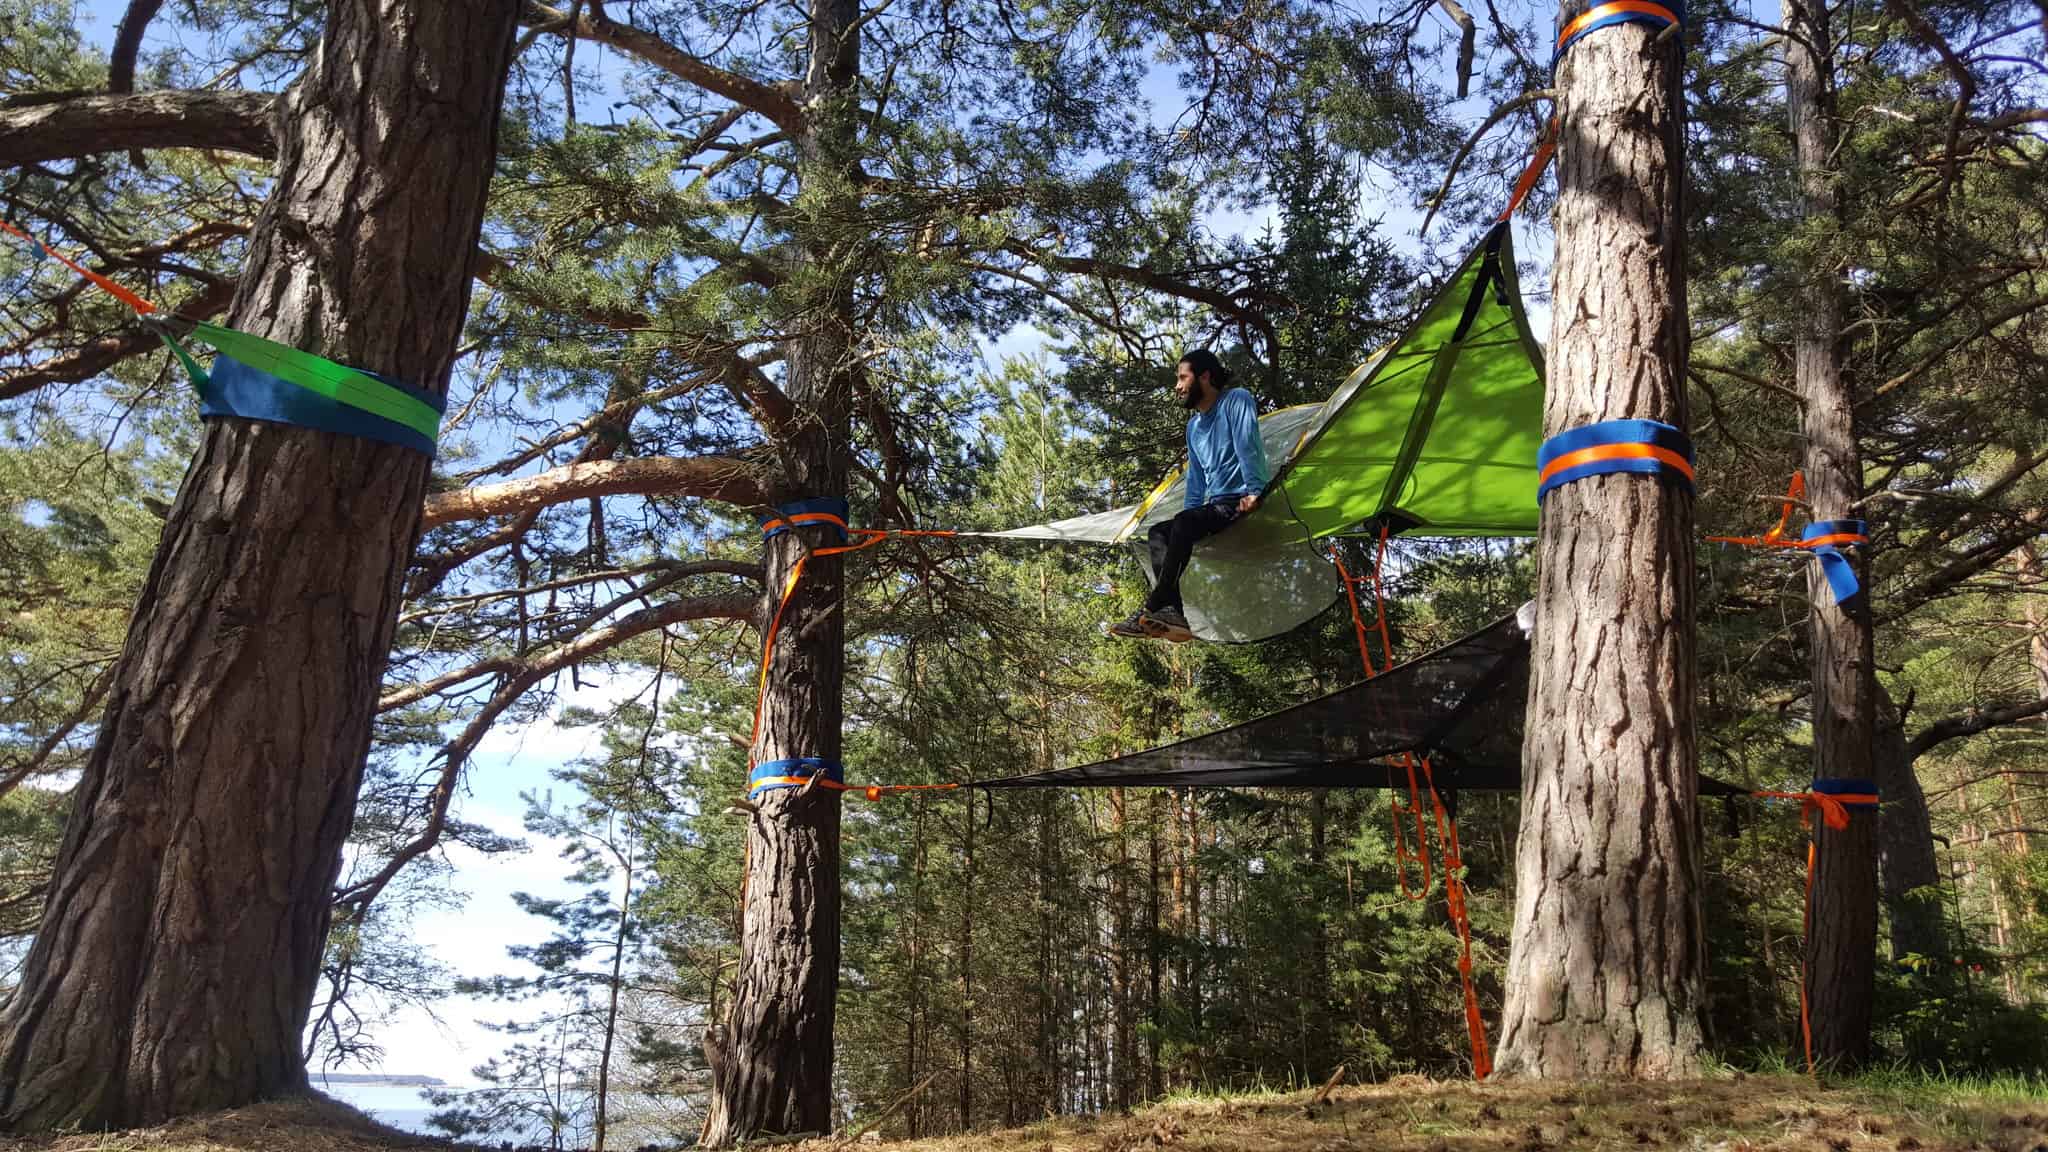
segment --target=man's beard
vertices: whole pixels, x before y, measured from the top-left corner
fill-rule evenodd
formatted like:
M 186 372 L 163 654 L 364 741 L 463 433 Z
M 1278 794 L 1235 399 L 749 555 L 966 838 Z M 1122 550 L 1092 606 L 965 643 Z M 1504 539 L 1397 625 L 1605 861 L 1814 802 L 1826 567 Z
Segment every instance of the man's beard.
M 1203 386 L 1198 382 L 1191 386 L 1185 395 L 1180 398 L 1185 410 L 1197 410 L 1203 395 Z

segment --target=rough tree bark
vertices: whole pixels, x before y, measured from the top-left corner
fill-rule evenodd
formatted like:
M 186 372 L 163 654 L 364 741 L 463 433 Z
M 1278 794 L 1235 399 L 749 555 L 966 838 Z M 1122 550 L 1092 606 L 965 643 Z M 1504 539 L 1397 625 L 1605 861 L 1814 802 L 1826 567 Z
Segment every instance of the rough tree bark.
M 1699 1071 L 1704 983 L 1700 853 L 1695 826 L 1696 771 L 1692 496 L 1669 480 L 1626 474 L 1587 478 L 1550 492 L 1543 510 L 1513 934 L 1497 1074 L 1508 1077 L 1684 1077 Z M 1572 47 L 1560 63 L 1554 329 L 1545 417 L 1546 435 L 1602 420 L 1643 417 L 1687 428 L 1682 232 L 1679 75 L 1683 39 L 1630 23 L 1597 31 Z M 1573 1 L 1560 15 L 1567 22 L 1587 6 Z
M 1946 957 L 1948 950 L 1938 889 L 1941 879 L 1932 834 L 1930 813 L 1906 743 L 1902 719 L 1880 683 L 1876 690 L 1879 711 L 1872 769 L 1883 799 L 1878 829 L 1882 894 L 1891 919 L 1891 948 L 1895 961 L 1913 955 L 1936 959 Z
M 124 647 L 98 740 L 78 788 L 38 935 L 0 1025 L 0 1115 L 11 1129 L 128 1127 L 305 1089 L 301 1042 L 316 983 L 343 840 L 349 829 L 430 463 L 420 455 L 375 442 L 253 421 L 211 421 L 171 512 Z M 445 389 L 465 313 L 516 14 L 497 0 L 384 0 L 335 6 L 309 69 L 287 93 L 274 194 L 259 219 L 230 325 L 435 390 Z
M 815 787 L 764 792 L 750 824 L 744 918 L 736 993 L 727 1027 L 728 1063 L 715 1087 L 703 1143 L 716 1148 L 761 1136 L 830 1131 L 834 1029 L 840 945 L 839 793 Z M 788 395 L 801 416 L 783 448 L 787 471 L 779 480 L 778 501 L 845 495 L 849 470 L 853 349 L 852 230 L 829 229 L 805 254 L 817 285 L 801 317 L 806 329 L 788 360 Z M 843 563 L 837 556 L 811 558 L 787 606 L 767 673 L 753 755 L 755 762 L 800 757 L 840 758 L 844 658 Z M 802 181 L 826 220 L 852 221 L 858 167 L 855 86 L 859 71 L 858 0 L 809 0 L 809 63 L 804 84 L 807 131 L 800 137 Z M 767 541 L 767 612 L 771 614 L 793 566 L 807 549 L 837 542 L 829 529 L 804 528 Z
M 1814 520 L 1848 518 L 1862 493 L 1862 474 L 1852 404 L 1842 365 L 1843 292 L 1832 251 L 1838 206 L 1831 160 L 1833 126 L 1832 43 L 1827 11 L 1812 0 L 1792 0 L 1785 12 L 1793 34 L 1785 38 L 1787 106 L 1808 235 L 1793 366 L 1803 403 L 1804 471 Z M 1868 1057 L 1877 927 L 1877 813 L 1853 806 L 1848 827 L 1838 830 L 1814 820 L 1815 864 L 1809 895 L 1804 979 L 1813 1060 L 1832 1067 L 1857 1067 Z M 1814 779 L 1873 779 L 1876 696 L 1868 595 L 1837 603 L 1819 563 L 1809 564 L 1814 759 Z

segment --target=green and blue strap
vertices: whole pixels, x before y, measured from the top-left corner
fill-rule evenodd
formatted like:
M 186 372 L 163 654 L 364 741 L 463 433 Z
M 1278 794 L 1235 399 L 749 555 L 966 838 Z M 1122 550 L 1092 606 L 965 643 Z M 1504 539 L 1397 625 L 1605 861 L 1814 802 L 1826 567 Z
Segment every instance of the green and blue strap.
M 1673 480 L 1691 493 L 1694 482 L 1693 448 L 1688 436 L 1675 426 L 1651 420 L 1622 419 L 1598 422 L 1565 431 L 1543 441 L 1538 454 L 1539 481 L 1538 502 L 1556 488 L 1593 476 L 1620 473 L 1660 476 Z
M 38 260 L 51 257 L 132 309 L 172 351 L 201 397 L 201 416 L 247 419 L 311 428 L 408 447 L 430 457 L 435 455 L 445 397 L 385 377 L 345 366 L 283 344 L 205 322 L 192 323 L 191 337 L 219 352 L 211 371 L 201 366 L 162 321 L 160 310 L 122 285 L 54 251 L 26 231 L 0 219 L 0 230 L 27 243 Z

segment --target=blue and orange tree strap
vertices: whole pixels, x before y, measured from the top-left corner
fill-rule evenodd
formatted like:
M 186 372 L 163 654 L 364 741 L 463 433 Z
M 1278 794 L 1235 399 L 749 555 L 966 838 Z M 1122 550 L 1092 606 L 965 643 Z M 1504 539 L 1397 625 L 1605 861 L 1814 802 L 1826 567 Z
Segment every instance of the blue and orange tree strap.
M 1584 425 L 1557 434 L 1543 441 L 1538 454 L 1539 482 L 1537 496 L 1539 502 L 1557 488 L 1589 477 L 1620 473 L 1651 475 L 1671 479 L 1691 492 L 1694 482 L 1693 450 L 1689 437 L 1675 426 L 1652 420 L 1618 419 Z
M 843 544 L 811 549 L 796 557 L 786 578 L 764 641 L 757 683 L 757 699 L 749 741 L 749 757 L 757 746 L 770 666 L 786 609 L 801 581 L 808 559 L 858 552 L 894 537 L 951 538 L 958 534 L 950 530 L 876 529 L 848 527 L 848 502 L 835 498 L 814 498 L 780 506 L 760 522 L 764 541 L 804 527 L 836 527 Z M 960 787 L 957 783 L 898 785 L 846 785 L 841 764 L 813 756 L 751 763 L 748 795 L 784 788 L 820 787 L 833 791 L 855 793 L 873 802 L 889 795 L 926 791 L 948 791 Z
M 1842 549 L 1869 545 L 1868 525 L 1860 519 L 1817 520 L 1806 526 L 1796 540 L 1789 538 L 1786 529 L 1793 509 L 1804 493 L 1803 473 L 1795 471 L 1786 494 L 1778 523 L 1762 536 L 1711 536 L 1704 538 L 1709 542 L 1753 548 L 1776 548 L 1804 550 L 1820 564 L 1835 603 L 1846 603 L 1862 591 L 1853 563 Z

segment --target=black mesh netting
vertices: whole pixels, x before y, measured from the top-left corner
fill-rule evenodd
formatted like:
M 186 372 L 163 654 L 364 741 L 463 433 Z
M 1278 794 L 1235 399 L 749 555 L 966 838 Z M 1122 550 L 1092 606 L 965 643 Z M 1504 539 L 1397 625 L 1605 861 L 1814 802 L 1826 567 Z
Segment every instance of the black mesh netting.
M 1518 790 L 1529 658 L 1527 633 L 1511 615 L 1474 634 L 1337 692 L 1225 729 L 1113 759 L 1041 773 L 977 782 L 983 788 L 1063 787 L 1228 786 L 1371 788 L 1408 787 L 1408 769 L 1398 761 L 1405 752 L 1429 754 L 1438 788 L 1452 790 Z M 1740 790 L 1702 777 L 1699 792 L 1715 796 Z

